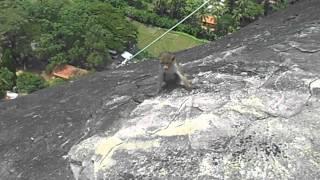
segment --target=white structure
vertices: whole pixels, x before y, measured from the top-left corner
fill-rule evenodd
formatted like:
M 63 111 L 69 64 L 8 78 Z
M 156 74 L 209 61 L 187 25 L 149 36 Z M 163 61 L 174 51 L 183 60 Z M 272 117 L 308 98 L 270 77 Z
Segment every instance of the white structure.
M 133 55 L 130 53 L 126 51 L 125 51 L 121 54 L 121 58 L 122 57 L 126 60 L 127 60 L 131 59 Z
M 18 94 L 13 92 L 7 91 L 6 96 L 6 98 L 11 100 L 12 99 L 16 99 L 18 96 Z

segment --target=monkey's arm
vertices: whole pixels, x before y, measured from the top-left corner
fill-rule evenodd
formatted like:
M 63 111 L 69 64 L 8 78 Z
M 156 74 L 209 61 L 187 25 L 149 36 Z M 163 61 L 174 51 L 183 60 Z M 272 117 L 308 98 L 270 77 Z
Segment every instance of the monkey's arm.
M 180 79 L 180 85 L 183 85 L 187 90 L 191 90 L 192 86 L 192 85 L 191 81 L 187 79 L 187 77 L 183 74 L 182 73 L 179 69 L 177 72 L 177 74 Z

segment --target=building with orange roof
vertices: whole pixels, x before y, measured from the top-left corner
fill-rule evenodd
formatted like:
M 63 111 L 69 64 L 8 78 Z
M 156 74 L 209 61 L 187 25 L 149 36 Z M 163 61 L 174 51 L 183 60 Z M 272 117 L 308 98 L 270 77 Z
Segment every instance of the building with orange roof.
M 215 16 L 211 16 L 207 15 L 206 16 L 202 16 L 201 18 L 202 28 L 207 29 L 214 31 L 215 29 L 216 24 L 217 26 L 217 18 Z
M 88 71 L 84 69 L 78 68 L 74 66 L 70 65 L 66 65 L 60 68 L 55 69 L 52 74 L 57 77 L 63 78 L 64 79 L 68 79 L 66 80 L 73 78 L 73 77 L 77 77 L 82 76 L 88 74 Z

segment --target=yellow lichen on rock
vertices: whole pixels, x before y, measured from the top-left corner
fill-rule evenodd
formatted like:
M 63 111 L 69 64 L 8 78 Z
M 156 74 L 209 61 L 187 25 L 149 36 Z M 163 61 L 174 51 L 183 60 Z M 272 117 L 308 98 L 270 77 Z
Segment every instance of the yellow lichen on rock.
M 95 151 L 95 154 L 100 157 L 97 163 L 95 163 L 95 172 L 97 172 L 100 170 L 107 169 L 111 167 L 115 162 L 112 158 L 112 154 L 113 155 L 115 151 L 122 149 L 129 150 L 135 150 L 139 149 L 146 150 L 156 147 L 160 147 L 160 143 L 158 140 L 142 141 L 131 141 L 133 142 L 128 141 L 124 141 L 117 137 L 109 137 L 102 140 L 101 141 L 97 147 Z
M 101 157 L 95 164 L 94 171 L 97 172 L 101 169 L 111 167 L 114 163 L 115 162 L 111 159 L 113 152 L 117 149 L 115 148 L 124 142 L 120 139 L 116 137 L 109 137 L 104 139 L 103 139 L 99 142 L 97 147 L 95 150 L 95 154 L 100 157 Z
M 259 98 L 255 96 L 251 96 L 251 97 L 244 99 L 241 100 L 241 103 L 233 102 L 227 105 L 226 106 L 227 109 L 238 112 L 242 114 L 252 114 L 257 117 L 262 117 L 266 114 L 261 111 L 262 110 L 264 106 L 262 100 Z
M 119 148 L 129 150 L 135 150 L 139 149 L 146 150 L 157 147 L 160 147 L 160 143 L 159 140 L 153 140 L 155 141 L 151 140 L 153 141 L 138 141 L 130 142 L 122 144 Z
M 244 105 L 253 107 L 260 108 L 264 107 L 264 105 L 262 100 L 256 96 L 250 96 L 249 98 L 241 100 L 241 101 Z
M 212 114 L 203 114 L 193 119 L 188 119 L 184 121 L 177 121 L 173 122 L 165 129 L 158 131 L 156 134 L 160 136 L 175 136 L 192 134 L 196 132 L 196 131 L 203 130 L 207 129 L 210 125 L 210 122 L 214 119 L 216 119 L 216 115 Z
M 95 153 L 103 156 L 107 154 L 109 152 L 116 146 L 122 143 L 123 141 L 120 139 L 116 137 L 110 137 L 103 139 L 99 142 L 97 147 L 95 151 Z

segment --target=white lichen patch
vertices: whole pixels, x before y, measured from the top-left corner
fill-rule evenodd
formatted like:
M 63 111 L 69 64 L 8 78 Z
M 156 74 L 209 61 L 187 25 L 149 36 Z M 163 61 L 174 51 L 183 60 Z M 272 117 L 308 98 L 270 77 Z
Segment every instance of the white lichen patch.
M 117 137 L 121 138 L 122 139 L 126 139 L 133 138 L 142 137 L 146 135 L 146 132 L 143 126 L 129 126 L 129 127 L 121 129 L 117 132 Z
M 320 80 L 317 80 L 313 82 L 310 84 L 310 88 L 312 92 L 313 91 L 317 89 L 320 90 Z
M 304 38 L 310 36 L 311 34 L 315 34 L 320 32 L 320 26 L 310 26 L 312 27 L 308 27 L 302 30 L 303 31 L 298 31 L 300 32 L 294 35 L 294 36 L 300 38 Z
M 97 143 L 98 145 L 95 150 L 95 153 L 100 155 L 104 156 L 110 152 L 114 147 L 122 143 L 124 141 L 116 137 L 107 137 L 109 138 L 105 138 L 101 140 L 99 140 L 101 141 Z
M 141 141 L 133 141 L 135 140 L 129 141 L 130 140 L 124 141 L 117 137 L 110 137 L 103 139 L 97 144 L 99 144 L 95 150 L 95 153 L 97 157 L 101 157 L 98 159 L 96 159 L 94 171 L 96 172 L 107 169 L 116 164 L 116 161 L 112 159 L 112 157 L 115 152 L 119 150 L 128 150 L 126 151 L 135 150 L 142 150 L 147 151 L 148 149 L 155 148 L 160 146 L 160 144 L 159 140 Z
M 112 100 L 107 102 L 106 102 L 104 106 L 111 106 L 118 103 L 125 101 L 131 98 L 132 97 L 126 96 L 114 96 Z
M 169 107 L 173 109 L 178 108 L 180 107 L 190 99 L 193 97 L 189 96 L 177 97 L 172 95 L 171 97 L 158 97 L 153 99 L 147 100 L 146 100 L 136 108 L 133 112 L 134 113 L 138 115 L 142 115 L 150 113 L 150 109 L 151 110 L 154 112 L 159 112 L 164 109 L 162 108 Z
M 242 179 L 282 179 L 285 177 L 291 177 L 293 172 L 292 169 L 288 169 L 283 163 L 283 161 L 282 161 L 276 157 L 268 157 L 264 155 L 259 152 L 257 156 L 253 157 L 252 161 L 248 161 L 246 155 L 238 157 L 238 159 L 231 158 L 233 157 L 231 156 L 226 156 L 229 157 L 224 159 L 225 169 L 225 179 L 234 179 L 228 176 L 240 173 L 240 177 L 237 178 Z M 268 161 L 265 160 L 268 159 Z
M 261 86 L 263 83 L 260 78 L 252 76 L 253 77 L 248 77 L 243 80 L 248 83 L 249 83 L 252 89 L 256 89 L 256 88 Z
M 69 158 L 78 161 L 83 161 L 88 158 L 89 155 L 93 153 L 91 152 L 94 151 L 97 146 L 97 142 L 101 141 L 104 138 L 99 136 L 98 136 L 94 136 L 85 140 L 84 140 L 77 145 L 72 147 L 68 154 Z
M 297 136 L 296 138 L 295 136 L 294 142 L 293 140 L 292 147 L 293 145 L 295 149 L 301 150 L 300 153 L 304 153 L 306 150 L 311 149 L 312 149 L 312 145 L 308 139 L 307 139 L 303 136 Z
M 202 176 L 209 175 L 209 176 L 214 174 L 214 166 L 212 161 L 212 157 L 208 156 L 203 159 L 202 160 L 200 163 L 199 167 L 200 173 L 199 171 L 199 176 Z
M 243 46 L 239 47 L 229 50 L 223 52 L 220 54 L 224 57 L 222 58 L 225 59 L 230 56 L 235 54 L 239 55 L 241 52 L 247 48 L 247 46 Z
M 208 64 L 213 62 L 215 58 L 215 56 L 214 55 L 210 55 L 201 59 L 192 61 L 185 63 L 180 63 L 181 66 L 186 66 L 191 64 L 192 65 L 198 64 L 198 66 L 207 66 Z
M 104 168 L 108 168 L 115 164 L 115 160 L 114 162 L 111 157 L 116 149 L 116 147 L 123 143 L 124 142 L 120 139 L 116 137 L 109 137 L 101 140 L 101 141 L 97 143 L 98 145 L 96 149 L 95 148 L 95 153 L 96 157 L 99 157 L 99 159 L 95 159 L 94 168 L 95 173 Z
M 253 96 L 243 99 L 241 99 L 240 102 L 233 102 L 229 103 L 224 107 L 228 110 L 234 111 L 238 112 L 242 114 L 251 114 L 257 117 L 264 117 L 265 115 L 266 114 L 259 109 L 263 109 L 264 107 L 263 103 L 261 99 L 255 96 Z
M 248 106 L 254 107 L 257 108 L 263 108 L 264 106 L 263 101 L 259 98 L 255 96 L 250 96 L 250 97 L 246 99 L 242 99 L 241 102 L 243 105 Z
M 197 131 L 199 131 L 207 129 L 209 126 L 210 128 L 210 122 L 211 122 L 215 119 L 217 119 L 216 115 L 212 114 L 203 114 L 193 119 L 188 119 L 184 121 L 177 121 L 173 122 L 165 129 L 158 131 L 156 134 L 160 136 L 170 136 L 189 135 L 194 133 Z
M 310 158 L 309 160 L 310 164 L 311 164 L 319 169 L 320 169 L 320 151 L 314 151 L 310 149 L 309 151 L 306 151 L 306 153 Z
M 146 151 L 150 149 L 160 147 L 160 141 L 158 140 L 152 140 L 148 141 L 136 141 L 128 142 L 123 144 L 118 148 L 122 149 L 131 150 L 135 150 L 139 149 L 140 150 L 144 150 Z

